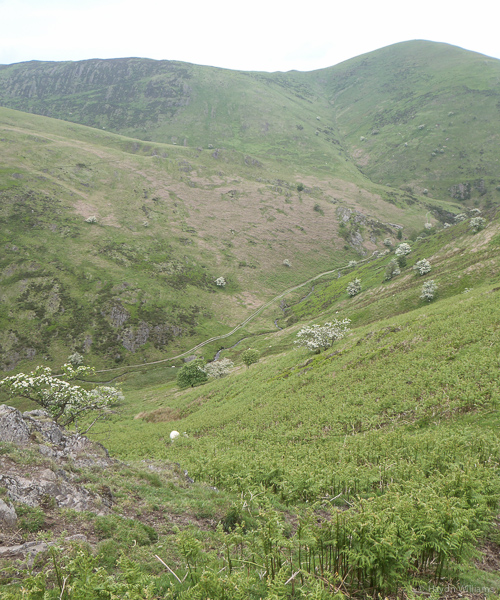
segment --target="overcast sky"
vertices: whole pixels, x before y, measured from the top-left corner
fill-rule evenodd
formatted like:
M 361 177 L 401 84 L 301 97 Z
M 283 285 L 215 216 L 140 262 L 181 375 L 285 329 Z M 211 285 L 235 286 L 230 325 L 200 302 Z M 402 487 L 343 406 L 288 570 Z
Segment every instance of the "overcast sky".
M 332 66 L 350 58 L 400 41 L 423 39 L 449 43 L 500 59 L 500 38 L 494 0 L 476 0 L 471 3 L 459 3 L 455 0 L 421 0 L 412 4 L 396 0 L 306 0 L 299 3 L 292 0 L 253 0 L 240 2 L 228 0 L 0 0 L 0 65 L 32 60 L 60 61 L 96 58 L 141 57 L 182 61 L 232 69 L 274 71 L 302 70 L 307 71 Z

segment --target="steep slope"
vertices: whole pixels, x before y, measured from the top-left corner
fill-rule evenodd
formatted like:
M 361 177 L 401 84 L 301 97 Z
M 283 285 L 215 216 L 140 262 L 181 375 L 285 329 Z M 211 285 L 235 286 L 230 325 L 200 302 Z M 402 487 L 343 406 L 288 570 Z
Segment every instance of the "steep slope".
M 430 195 L 466 200 L 473 199 L 498 203 L 500 197 L 498 171 L 499 162 L 498 144 L 500 137 L 500 61 L 452 46 L 422 41 L 414 41 L 394 45 L 358 57 L 331 68 L 311 74 L 321 84 L 334 108 L 336 122 L 350 155 L 362 171 L 374 181 L 405 187 L 418 193 L 428 189 Z
M 279 158 L 298 167 L 305 158 L 310 168 L 315 162 L 330 163 L 330 169 L 356 171 L 345 160 L 328 113 L 328 104 L 305 82 L 297 82 L 285 75 L 233 71 L 176 62 L 129 58 L 112 60 L 92 60 L 72 63 L 26 63 L 0 68 L 0 103 L 4 106 L 105 129 L 145 140 L 191 146 L 231 148 L 265 157 Z M 316 136 L 317 117 L 324 115 L 330 132 L 328 140 Z
M 24 539 L 32 541 L 36 530 L 83 532 L 96 548 L 72 547 L 63 534 L 55 543 L 65 551 L 39 552 L 35 571 L 17 567 L 9 579 L 0 580 L 0 589 L 9 600 L 35 599 L 41 590 L 59 598 L 62 578 L 88 598 L 97 598 L 104 585 L 134 594 L 138 600 L 154 597 L 212 598 L 281 598 L 414 597 L 430 590 L 441 598 L 497 598 L 500 550 L 498 526 L 500 444 L 498 406 L 500 394 L 498 377 L 500 233 L 499 216 L 489 213 L 483 230 L 474 233 L 469 222 L 461 222 L 413 243 L 406 267 L 393 280 L 380 283 L 389 255 L 352 267 L 350 273 L 322 286 L 304 301 L 316 322 L 348 317 L 354 322 L 348 335 L 320 354 L 293 348 L 301 324 L 251 341 L 261 352 L 261 360 L 247 369 L 241 366 L 241 346 L 225 352 L 238 364 L 228 377 L 182 392 L 169 379 L 169 370 L 153 364 L 121 378 L 126 398 L 122 411 L 98 429 L 113 455 L 127 460 L 127 465 L 115 463 L 102 472 L 96 465 L 89 470 L 64 465 L 67 479 L 96 501 L 99 494 L 107 500 L 98 516 L 93 507 L 77 517 L 39 496 L 29 508 L 13 492 L 26 471 L 62 487 L 60 466 L 49 458 L 57 450 L 44 446 L 43 455 L 2 444 L 2 462 L 11 469 L 3 497 L 11 513 L 16 509 Z M 419 298 L 422 283 L 433 277 L 439 290 L 432 301 Z M 361 277 L 362 292 L 349 299 L 344 284 L 351 277 Z M 411 267 L 425 255 L 431 260 L 432 272 L 419 276 Z M 168 434 L 173 430 L 187 432 L 172 442 Z M 59 581 L 53 576 L 53 564 L 60 570 Z M 97 375 L 108 380 L 110 372 Z

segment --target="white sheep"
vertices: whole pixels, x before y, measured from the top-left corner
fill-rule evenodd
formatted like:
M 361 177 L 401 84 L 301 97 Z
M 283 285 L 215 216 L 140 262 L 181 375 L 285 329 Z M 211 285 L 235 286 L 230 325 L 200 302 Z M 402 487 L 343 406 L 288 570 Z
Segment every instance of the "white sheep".
M 172 442 L 177 438 L 181 435 L 180 434 L 178 431 L 174 430 L 170 432 L 170 438 Z

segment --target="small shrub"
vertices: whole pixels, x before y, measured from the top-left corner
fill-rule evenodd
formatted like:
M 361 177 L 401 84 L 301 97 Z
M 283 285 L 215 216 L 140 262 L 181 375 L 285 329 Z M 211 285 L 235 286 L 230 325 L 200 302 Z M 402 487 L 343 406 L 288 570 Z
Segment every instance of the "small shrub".
M 348 294 L 352 297 L 360 293 L 361 291 L 361 280 L 357 278 L 353 281 L 349 282 L 346 290 Z
M 232 506 L 221 520 L 220 522 L 223 528 L 224 532 L 229 533 L 235 530 L 238 526 L 242 528 L 242 531 L 244 531 L 258 528 L 258 522 L 249 512 L 243 511 L 237 506 Z
M 287 267 L 291 267 L 291 263 L 288 259 L 284 259 L 282 264 Z
M 388 281 L 390 280 L 401 273 L 398 263 L 395 259 L 392 259 L 388 264 L 385 271 L 385 280 Z
M 31 507 L 27 505 L 21 504 L 16 507 L 16 513 L 18 516 L 18 525 L 20 529 L 26 532 L 35 533 L 41 530 L 45 524 L 45 516 L 43 510 L 39 507 Z
M 392 242 L 390 238 L 385 238 L 383 244 L 387 247 L 392 247 Z
M 455 223 L 458 223 L 467 220 L 467 215 L 463 213 L 460 213 L 454 216 Z
M 153 527 L 142 523 L 137 520 L 124 518 L 117 515 L 111 515 L 107 516 L 97 516 L 94 522 L 94 530 L 97 536 L 100 540 L 111 539 L 116 543 L 121 543 L 130 544 L 135 543 L 140 546 L 150 545 L 158 540 L 158 535 Z
M 224 287 L 226 286 L 226 282 L 225 278 L 221 276 L 222 277 L 218 277 L 215 281 L 215 284 L 219 287 Z
M 354 260 L 350 260 L 348 264 L 348 268 L 353 268 L 357 266 L 357 262 Z
M 180 388 L 192 387 L 207 382 L 208 377 L 206 373 L 203 369 L 204 365 L 204 361 L 201 359 L 197 359 L 188 363 L 182 367 L 177 375 L 177 383 Z
M 92 215 L 85 219 L 85 222 L 91 224 L 97 223 L 97 217 L 94 215 Z

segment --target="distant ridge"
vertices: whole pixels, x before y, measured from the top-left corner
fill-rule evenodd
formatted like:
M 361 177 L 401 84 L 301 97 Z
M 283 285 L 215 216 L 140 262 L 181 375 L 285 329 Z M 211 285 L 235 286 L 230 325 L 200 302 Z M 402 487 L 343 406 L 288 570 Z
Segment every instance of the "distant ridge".
M 306 72 L 269 73 L 236 71 L 172 61 L 137 58 L 99 59 L 71 62 L 30 62 L 0 67 L 0 105 L 111 131 L 139 139 L 193 147 L 222 147 L 287 161 L 299 167 L 350 162 L 376 183 L 415 187 L 415 191 L 432 190 L 439 198 L 458 196 L 454 186 L 466 185 L 489 197 L 497 176 L 497 146 L 500 133 L 500 61 L 447 44 L 415 40 L 391 45 L 321 70 Z

